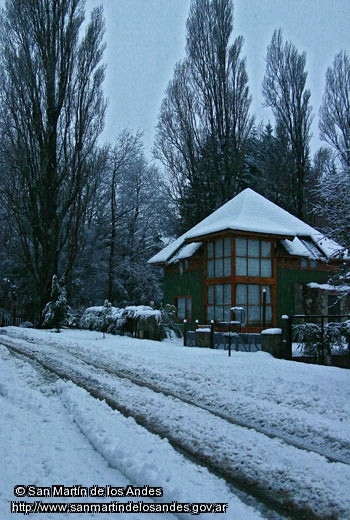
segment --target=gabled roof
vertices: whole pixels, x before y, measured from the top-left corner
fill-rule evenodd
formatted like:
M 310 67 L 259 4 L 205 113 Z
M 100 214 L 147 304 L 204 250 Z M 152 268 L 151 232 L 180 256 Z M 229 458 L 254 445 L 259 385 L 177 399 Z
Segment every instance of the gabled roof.
M 197 241 L 203 237 L 216 233 L 229 230 L 257 233 L 266 235 L 274 235 L 285 239 L 284 244 L 291 254 L 300 254 L 302 248 L 298 247 L 296 252 L 295 237 L 303 238 L 316 245 L 320 252 L 320 256 L 328 257 L 333 255 L 335 250 L 339 250 L 340 246 L 327 238 L 310 226 L 251 189 L 247 188 L 166 247 L 148 261 L 151 263 L 162 263 L 169 262 L 175 253 L 179 254 L 184 245 L 192 241 Z M 305 242 L 304 251 L 311 253 Z M 302 254 L 299 256 L 308 256 L 308 254 Z

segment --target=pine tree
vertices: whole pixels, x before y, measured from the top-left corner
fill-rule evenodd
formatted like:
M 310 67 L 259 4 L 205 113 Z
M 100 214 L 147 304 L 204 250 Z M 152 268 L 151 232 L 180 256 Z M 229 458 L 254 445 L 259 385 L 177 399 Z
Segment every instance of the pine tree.
M 66 290 L 62 283 L 58 279 L 57 275 L 53 275 L 52 279 L 51 292 L 51 298 L 45 307 L 43 312 L 44 316 L 44 320 L 43 325 L 49 327 L 51 326 L 56 328 L 56 332 L 60 332 L 60 327 L 63 321 L 68 317 L 70 312 L 70 308 L 67 301 L 67 297 Z
M 112 307 L 111 303 L 107 300 L 105 300 L 102 311 L 102 317 L 101 315 L 102 321 L 101 327 L 103 334 L 103 338 L 105 338 L 105 333 L 107 330 L 111 320 L 112 314 Z

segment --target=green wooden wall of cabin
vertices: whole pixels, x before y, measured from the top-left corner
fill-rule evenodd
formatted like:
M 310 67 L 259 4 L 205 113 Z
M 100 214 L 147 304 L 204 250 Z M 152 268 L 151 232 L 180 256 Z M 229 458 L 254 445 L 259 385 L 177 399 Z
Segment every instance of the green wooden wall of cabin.
M 277 274 L 276 300 L 277 314 L 277 326 L 281 328 L 281 316 L 285 314 L 290 315 L 295 314 L 295 296 L 296 284 L 305 284 L 313 282 L 320 283 L 327 283 L 332 273 L 325 271 L 285 268 L 277 267 Z M 203 278 L 201 270 L 195 270 L 182 273 L 166 273 L 164 280 L 164 303 L 174 304 L 174 298 L 180 296 L 192 296 L 192 322 L 193 326 L 196 319 L 200 322 L 206 321 L 203 315 L 204 310 L 203 293 Z
M 203 319 L 202 312 L 203 314 L 203 278 L 201 270 L 196 270 L 192 271 L 188 271 L 181 274 L 179 273 L 167 273 L 164 278 L 164 303 L 174 304 L 174 298 L 178 296 L 192 296 L 192 323 L 194 323 L 197 318 L 200 323 Z
M 277 268 L 277 292 L 276 296 L 277 314 L 277 326 L 281 327 L 281 315 L 291 315 L 295 314 L 295 296 L 296 284 L 307 284 L 312 282 L 321 283 L 327 283 L 332 273 L 325 271 L 292 269 L 290 268 Z

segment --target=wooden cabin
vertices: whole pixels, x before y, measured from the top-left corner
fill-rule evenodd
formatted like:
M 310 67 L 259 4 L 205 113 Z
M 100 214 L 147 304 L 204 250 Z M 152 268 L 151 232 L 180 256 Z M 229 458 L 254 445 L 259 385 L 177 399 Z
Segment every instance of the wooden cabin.
M 176 305 L 178 321 L 185 319 L 190 323 L 226 322 L 237 319 L 235 308 L 243 309 L 242 331 L 247 332 L 260 332 L 263 328 L 280 326 L 282 314 L 306 313 L 313 292 L 318 288 L 326 294 L 321 301 L 334 298 L 338 289 L 326 284 L 342 262 L 341 247 L 310 226 L 268 200 L 251 189 L 246 189 L 150 259 L 149 263 L 164 266 L 164 303 Z M 319 298 L 315 296 L 315 306 Z

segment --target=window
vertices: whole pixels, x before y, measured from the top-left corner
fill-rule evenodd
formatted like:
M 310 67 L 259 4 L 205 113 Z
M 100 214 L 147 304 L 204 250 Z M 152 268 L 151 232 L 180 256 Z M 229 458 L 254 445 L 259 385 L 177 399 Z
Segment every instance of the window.
M 179 261 L 178 263 L 179 273 L 182 275 L 184 271 L 187 271 L 189 266 L 188 260 L 183 260 L 185 261 Z
M 263 277 L 268 278 L 272 277 L 271 246 L 271 242 L 262 240 L 252 239 L 237 238 L 235 242 L 236 248 L 236 260 L 235 262 L 236 276 Z
M 271 325 L 272 321 L 272 311 L 271 290 L 271 286 L 256 284 L 236 284 L 236 306 L 242 307 L 245 311 L 246 315 L 246 325 L 251 326 L 262 326 L 263 320 L 263 290 L 266 294 L 266 325 Z
M 175 305 L 177 309 L 177 317 L 180 321 L 181 320 L 185 319 L 190 320 L 192 319 L 192 297 L 190 296 L 179 297 L 181 296 L 175 298 Z
M 209 321 L 213 320 L 222 321 L 230 321 L 231 317 L 231 284 L 215 284 L 207 286 L 207 320 Z
M 206 297 L 206 320 L 211 321 L 230 321 L 232 317 L 231 308 L 235 306 L 242 307 L 246 315 L 245 325 L 249 327 L 261 327 L 265 316 L 265 325 L 271 325 L 273 321 L 272 303 L 273 291 L 273 266 L 272 259 L 273 255 L 272 240 L 253 238 L 240 238 L 221 238 L 208 243 L 206 251 L 207 288 Z M 267 304 L 263 305 L 263 295 L 265 291 Z M 233 245 L 236 257 L 232 258 Z
M 230 238 L 216 240 L 207 244 L 207 278 L 217 278 L 226 277 L 231 275 L 231 242 Z
M 317 268 L 318 266 L 318 261 L 313 259 L 308 259 L 304 257 L 302 258 L 301 259 L 301 267 L 306 268 Z

